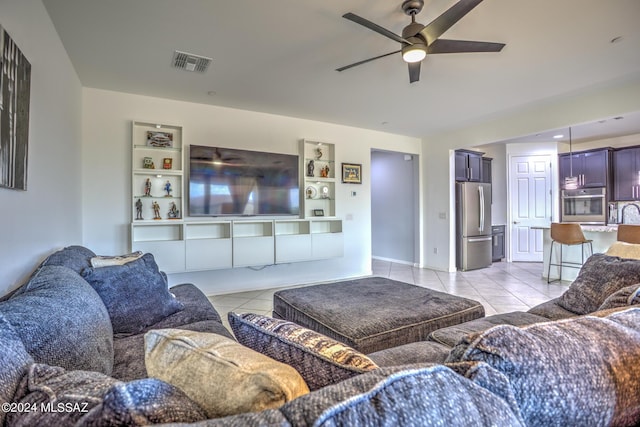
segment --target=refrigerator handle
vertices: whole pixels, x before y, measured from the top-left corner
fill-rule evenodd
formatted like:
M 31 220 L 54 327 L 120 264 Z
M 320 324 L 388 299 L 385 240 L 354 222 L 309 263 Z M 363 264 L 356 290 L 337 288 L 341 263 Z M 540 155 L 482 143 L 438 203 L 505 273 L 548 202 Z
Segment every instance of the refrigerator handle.
M 479 185 L 478 189 L 479 193 L 480 211 L 480 215 L 479 222 L 480 220 L 479 227 L 479 231 L 482 232 L 484 231 L 484 207 L 485 209 L 484 202 L 484 196 L 483 187 Z

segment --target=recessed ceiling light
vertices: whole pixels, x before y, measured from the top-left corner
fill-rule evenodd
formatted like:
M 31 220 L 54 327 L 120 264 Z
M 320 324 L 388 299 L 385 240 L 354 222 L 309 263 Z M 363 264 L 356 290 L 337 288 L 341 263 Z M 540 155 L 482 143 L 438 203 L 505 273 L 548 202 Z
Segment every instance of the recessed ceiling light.
M 562 134 L 556 134 L 558 135 L 554 135 L 553 138 L 555 139 L 559 139 L 564 137 L 564 135 Z

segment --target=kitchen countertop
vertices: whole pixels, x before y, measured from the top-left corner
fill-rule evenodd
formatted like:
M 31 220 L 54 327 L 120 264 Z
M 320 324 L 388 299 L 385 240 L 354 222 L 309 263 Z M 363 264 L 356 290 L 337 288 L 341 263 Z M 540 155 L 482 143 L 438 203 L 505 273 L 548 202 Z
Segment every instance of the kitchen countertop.
M 618 224 L 612 224 L 608 225 L 581 225 L 583 232 L 617 232 Z M 549 230 L 551 226 L 535 226 L 531 229 L 536 229 Z

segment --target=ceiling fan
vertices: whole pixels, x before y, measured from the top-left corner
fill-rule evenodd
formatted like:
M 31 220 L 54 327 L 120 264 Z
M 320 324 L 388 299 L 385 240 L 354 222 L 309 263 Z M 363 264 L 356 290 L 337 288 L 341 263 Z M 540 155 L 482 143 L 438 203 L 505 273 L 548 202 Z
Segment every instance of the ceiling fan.
M 411 23 L 404 28 L 400 36 L 364 18 L 352 13 L 345 13 L 343 17 L 361 25 L 391 39 L 401 44 L 401 49 L 338 68 L 336 71 L 343 71 L 356 66 L 378 59 L 398 53 L 402 53 L 403 60 L 408 63 L 410 83 L 419 81 L 421 61 L 429 54 L 479 52 L 500 52 L 506 44 L 486 42 L 442 39 L 438 38 L 483 0 L 460 0 L 454 5 L 430 23 L 423 25 L 415 21 L 416 15 L 421 12 L 424 5 L 424 0 L 404 0 L 402 6 L 403 12 L 411 17 Z

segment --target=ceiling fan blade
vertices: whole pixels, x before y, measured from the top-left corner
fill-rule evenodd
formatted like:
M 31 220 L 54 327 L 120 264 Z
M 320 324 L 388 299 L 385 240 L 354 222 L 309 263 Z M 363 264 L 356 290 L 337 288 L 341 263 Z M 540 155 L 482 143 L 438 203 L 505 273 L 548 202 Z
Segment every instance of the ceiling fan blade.
M 416 62 L 412 63 L 408 63 L 408 66 L 410 83 L 413 83 L 419 81 L 420 74 L 421 62 Z
M 400 43 L 414 44 L 396 34 L 366 19 L 352 13 L 347 13 L 342 16 L 345 18 L 361 25 L 369 29 Z
M 433 43 L 439 37 L 457 22 L 481 2 L 483 0 L 460 0 L 454 5 L 422 29 L 421 33 L 429 44 Z
M 395 54 L 401 52 L 401 50 L 391 52 L 364 60 L 345 66 L 336 69 L 336 71 L 343 71 L 350 68 L 369 62 L 378 59 Z
M 438 39 L 427 47 L 427 54 L 453 53 L 480 52 L 500 52 L 505 45 L 506 44 L 500 43 L 473 41 Z

